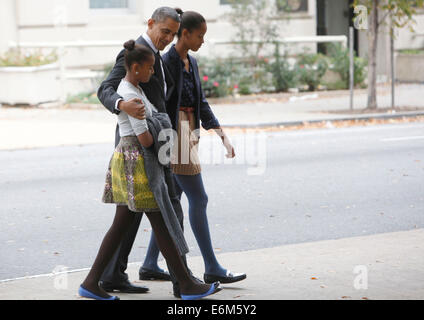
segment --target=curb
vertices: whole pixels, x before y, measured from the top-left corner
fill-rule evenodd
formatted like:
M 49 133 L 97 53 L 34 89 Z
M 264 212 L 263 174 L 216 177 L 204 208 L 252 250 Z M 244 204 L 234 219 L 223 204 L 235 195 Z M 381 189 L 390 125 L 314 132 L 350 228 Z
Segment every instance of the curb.
M 308 124 L 327 122 L 339 122 L 355 120 L 366 120 L 368 121 L 376 119 L 380 119 L 384 120 L 404 118 L 410 118 L 424 116 L 424 112 L 406 112 L 408 113 L 386 114 L 375 114 L 351 116 L 340 118 L 328 118 L 297 121 L 278 122 L 270 123 L 246 124 L 224 124 L 220 126 L 223 128 L 253 128 L 276 127 L 285 127 L 298 126 Z

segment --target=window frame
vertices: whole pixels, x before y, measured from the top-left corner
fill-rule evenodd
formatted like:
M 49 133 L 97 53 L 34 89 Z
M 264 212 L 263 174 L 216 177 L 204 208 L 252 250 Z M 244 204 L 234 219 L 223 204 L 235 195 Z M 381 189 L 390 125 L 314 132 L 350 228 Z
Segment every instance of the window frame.
M 137 0 L 128 0 L 128 5 L 125 9 L 124 7 L 120 8 L 91 8 L 90 3 L 89 4 L 89 9 L 91 13 L 96 14 L 102 14 L 106 15 L 111 14 L 130 14 L 135 12 L 136 10 L 136 4 Z
M 281 14 L 304 14 L 309 12 L 310 6 L 309 0 L 299 0 L 306 3 L 302 3 L 301 6 L 306 5 L 306 9 L 295 11 L 286 11 L 283 9 L 278 8 L 277 0 L 276 1 L 276 8 L 278 13 Z

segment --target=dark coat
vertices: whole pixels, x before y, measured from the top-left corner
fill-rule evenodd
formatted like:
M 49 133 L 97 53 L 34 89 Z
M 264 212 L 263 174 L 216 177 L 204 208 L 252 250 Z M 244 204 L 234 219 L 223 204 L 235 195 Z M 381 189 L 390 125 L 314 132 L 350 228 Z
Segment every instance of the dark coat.
M 154 142 L 153 146 L 149 148 L 142 147 L 146 173 L 148 178 L 150 188 L 155 198 L 166 226 L 180 254 L 183 255 L 189 252 L 187 244 L 185 240 L 182 227 L 183 225 L 183 211 L 175 187 L 173 175 L 169 163 L 162 163 L 158 160 L 161 148 L 166 147 L 167 142 L 161 141 L 159 137 L 160 132 L 165 129 L 171 129 L 171 125 L 169 117 L 166 113 L 161 113 L 153 112 L 151 117 L 146 118 L 149 128 L 149 130 L 152 135 Z
M 116 114 L 120 113 L 115 108 L 116 101 L 122 97 L 116 92 L 121 81 L 126 75 L 124 56 L 125 49 L 123 49 L 116 58 L 116 62 L 112 70 L 107 79 L 103 81 L 98 91 L 98 98 L 107 109 L 111 112 Z M 165 97 L 163 82 L 158 79 L 157 75 L 162 73 L 159 59 L 156 59 L 154 67 L 155 74 L 153 75 L 148 83 L 140 83 L 140 85 L 150 102 L 157 108 L 159 112 L 166 112 L 166 102 L 171 96 L 174 89 L 174 84 L 173 79 L 164 62 L 163 65 L 165 76 L 165 80 L 167 84 L 167 97 Z M 148 44 L 141 35 L 136 41 L 137 44 L 141 44 L 151 49 Z M 120 139 L 119 134 L 119 128 L 117 127 L 115 144 L 118 144 Z
M 177 130 L 178 119 L 183 83 L 183 73 L 184 63 L 181 59 L 175 48 L 174 44 L 166 54 L 164 54 L 163 59 L 173 79 L 175 87 L 169 99 L 166 104 L 167 112 L 171 120 L 174 131 Z M 195 107 L 196 129 L 200 128 L 200 120 L 201 120 L 203 128 L 207 130 L 220 127 L 219 122 L 213 113 L 205 97 L 201 84 L 197 62 L 195 58 L 189 55 L 187 56 L 193 69 L 196 92 L 196 100 L 197 102 L 195 106 L 182 106 L 185 107 Z

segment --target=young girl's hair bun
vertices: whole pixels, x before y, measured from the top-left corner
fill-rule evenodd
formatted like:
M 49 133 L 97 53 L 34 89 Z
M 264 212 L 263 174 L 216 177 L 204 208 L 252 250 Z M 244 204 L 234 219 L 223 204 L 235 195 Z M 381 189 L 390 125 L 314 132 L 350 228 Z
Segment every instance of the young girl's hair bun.
M 129 51 L 130 51 L 134 50 L 135 46 L 135 44 L 136 44 L 134 40 L 130 40 L 126 42 L 125 41 L 124 48 L 127 49 Z
M 180 8 L 175 8 L 175 10 L 180 16 L 184 13 L 182 9 Z

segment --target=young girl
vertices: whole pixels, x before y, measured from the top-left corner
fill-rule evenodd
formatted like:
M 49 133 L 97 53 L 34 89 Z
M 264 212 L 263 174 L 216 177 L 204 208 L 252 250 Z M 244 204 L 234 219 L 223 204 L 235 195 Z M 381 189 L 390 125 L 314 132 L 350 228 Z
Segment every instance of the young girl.
M 198 299 L 218 292 L 219 282 L 209 285 L 196 282 L 189 274 L 176 247 L 149 186 L 149 182 L 144 167 L 143 151 L 142 146 L 148 148 L 152 146 L 154 141 L 147 124 L 147 120 L 138 120 L 129 116 L 125 112 L 121 112 L 118 117 L 121 140 L 114 153 L 109 166 L 103 198 L 104 203 L 117 203 L 116 214 L 112 226 L 104 238 L 95 261 L 88 275 L 79 288 L 79 294 L 84 297 L 100 300 L 118 300 L 118 297 L 109 295 L 98 284 L 104 269 L 116 250 L 123 236 L 130 226 L 134 218 L 134 212 L 145 212 L 151 224 L 155 234 L 157 243 L 163 255 L 174 272 L 180 286 L 182 300 Z M 146 117 L 152 116 L 152 111 L 157 111 L 147 98 L 139 85 L 140 82 L 147 83 L 154 72 L 153 68 L 155 61 L 154 53 L 145 46 L 136 44 L 132 39 L 124 44 L 125 54 L 126 76 L 121 82 L 117 92 L 127 101 L 135 97 L 142 99 L 146 108 Z
M 247 278 L 245 273 L 232 273 L 220 265 L 213 251 L 207 217 L 207 209 L 208 197 L 204 188 L 199 160 L 197 153 L 198 141 L 192 141 L 193 131 L 200 127 L 200 121 L 206 130 L 214 129 L 221 138 L 227 153 L 227 158 L 235 158 L 234 149 L 221 127 L 205 98 L 201 85 L 196 59 L 188 54 L 189 50 L 197 52 L 204 42 L 204 37 L 207 31 L 207 25 L 203 16 L 196 12 L 191 11 L 183 12 L 178 8 L 182 20 L 178 34 L 178 42 L 162 57 L 172 75 L 175 83 L 176 89 L 167 103 L 167 112 L 171 120 L 173 129 L 177 131 L 179 139 L 178 152 L 174 153 L 178 161 L 172 167 L 176 181 L 176 185 L 180 195 L 183 191 L 187 196 L 189 203 L 189 214 L 190 224 L 201 251 L 205 266 L 204 280 L 208 283 L 218 281 L 222 283 L 233 283 Z M 153 247 L 155 242 L 151 241 L 146 259 L 145 265 L 152 261 L 156 261 L 153 257 L 157 258 L 158 250 Z

